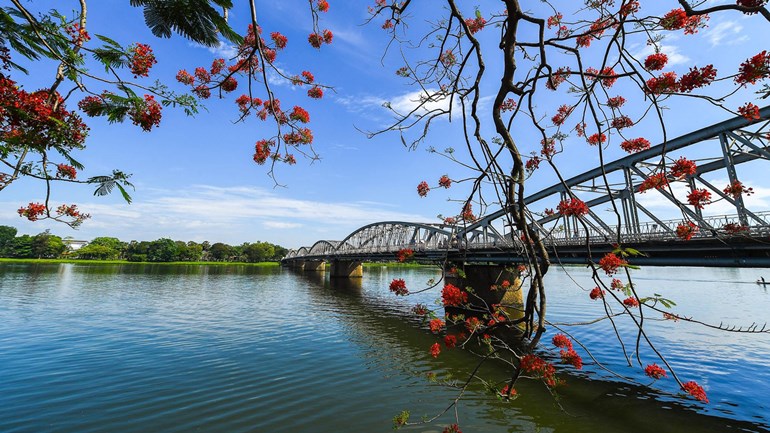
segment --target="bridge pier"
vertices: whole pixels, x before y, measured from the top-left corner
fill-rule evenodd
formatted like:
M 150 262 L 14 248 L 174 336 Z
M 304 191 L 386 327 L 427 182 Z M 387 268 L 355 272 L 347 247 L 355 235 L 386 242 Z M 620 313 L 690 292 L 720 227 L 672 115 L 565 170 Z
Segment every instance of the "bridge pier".
M 292 260 L 287 263 L 287 264 L 290 269 L 297 271 L 302 271 L 304 268 L 304 263 L 306 263 L 302 260 Z
M 322 260 L 308 260 L 304 262 L 303 271 L 316 272 L 324 272 L 326 269 L 326 263 Z
M 330 263 L 330 278 L 363 278 L 363 269 L 362 262 L 357 261 L 332 260 Z
M 517 271 L 511 266 L 496 264 L 483 265 L 475 264 L 473 265 L 462 265 L 451 266 L 462 270 L 463 275 L 459 272 L 451 272 L 451 268 L 445 272 L 445 282 L 463 289 L 471 286 L 473 293 L 468 298 L 469 304 L 476 309 L 487 309 L 494 305 L 501 305 L 501 309 L 505 312 L 509 320 L 516 320 L 523 317 L 524 302 L 523 297 L 522 281 Z M 448 315 L 459 314 L 481 316 L 477 312 L 459 308 L 449 307 L 444 309 Z M 507 341 L 520 336 L 513 330 L 502 329 L 499 337 Z

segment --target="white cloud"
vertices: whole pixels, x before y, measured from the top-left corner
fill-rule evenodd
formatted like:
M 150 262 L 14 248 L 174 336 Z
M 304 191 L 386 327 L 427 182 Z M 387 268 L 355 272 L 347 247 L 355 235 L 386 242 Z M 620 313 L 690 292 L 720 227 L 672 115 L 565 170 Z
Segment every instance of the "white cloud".
M 217 58 L 223 58 L 227 60 L 234 58 L 237 54 L 237 47 L 231 44 L 221 41 L 220 40 L 218 46 L 211 47 L 196 43 L 190 43 L 189 45 L 193 47 L 200 48 L 205 48 L 210 52 Z
M 748 35 L 742 32 L 744 29 L 742 25 L 734 21 L 724 21 L 710 28 L 705 34 L 712 46 L 729 45 L 734 45 L 742 43 L 748 40 Z
M 293 223 L 274 221 L 266 221 L 262 224 L 265 228 L 278 229 L 290 229 L 302 227 L 302 224 L 297 223 Z

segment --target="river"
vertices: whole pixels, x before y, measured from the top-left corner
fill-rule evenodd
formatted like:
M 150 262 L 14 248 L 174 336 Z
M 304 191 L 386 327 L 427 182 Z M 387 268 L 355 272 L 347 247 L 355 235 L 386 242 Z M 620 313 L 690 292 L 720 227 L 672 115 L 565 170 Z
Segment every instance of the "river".
M 298 274 L 279 268 L 144 265 L 0 264 L 0 432 L 392 432 L 392 417 L 408 409 L 413 420 L 440 412 L 457 394 L 441 381 L 465 378 L 476 358 L 461 350 L 445 351 L 434 360 L 427 349 L 437 340 L 409 311 L 416 301 L 433 305 L 437 292 L 397 299 L 386 289 L 393 278 L 404 278 L 412 289 L 439 275 L 432 269 L 366 268 L 362 281 L 334 281 L 312 274 Z M 660 381 L 658 391 L 619 381 L 599 367 L 578 347 L 587 365 L 579 372 L 564 367 L 557 374 L 567 382 L 556 401 L 539 381 L 522 381 L 516 385 L 521 397 L 506 403 L 473 385 L 458 407 L 463 432 L 770 432 L 770 335 L 717 331 L 697 324 L 659 320 L 650 314 L 648 332 L 684 381 L 695 380 L 705 387 L 710 405 L 672 396 L 678 391 L 671 378 Z M 762 324 L 770 318 L 770 292 L 754 282 L 763 275 L 770 280 L 769 269 L 648 268 L 633 272 L 643 294 L 659 293 L 676 302 L 676 312 L 715 324 L 738 325 Z M 590 274 L 584 267 L 571 267 L 548 272 L 549 318 L 555 322 L 586 322 L 601 315 L 601 304 L 589 300 Z M 590 325 L 567 327 L 608 367 L 647 385 L 638 367 L 628 368 L 606 321 Z M 452 411 L 433 424 L 403 428 L 409 432 L 438 432 L 454 420 Z M 507 370 L 491 364 L 481 372 L 489 378 L 506 378 Z M 645 361 L 654 362 L 648 350 L 641 350 Z M 619 321 L 621 333 L 633 330 Z M 634 351 L 633 334 L 625 346 Z M 435 374 L 439 382 L 430 381 L 427 373 Z

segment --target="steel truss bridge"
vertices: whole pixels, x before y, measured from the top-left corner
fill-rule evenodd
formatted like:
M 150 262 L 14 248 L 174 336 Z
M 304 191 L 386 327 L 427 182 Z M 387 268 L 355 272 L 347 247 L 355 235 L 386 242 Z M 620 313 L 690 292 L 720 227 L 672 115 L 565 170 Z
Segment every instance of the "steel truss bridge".
M 770 121 L 752 123 L 740 116 L 676 138 L 593 169 L 533 194 L 525 198 L 530 224 L 544 240 L 553 262 L 582 263 L 601 258 L 619 238 L 622 245 L 643 251 L 648 256 L 632 258 L 631 263 L 655 265 L 770 267 L 770 211 L 749 208 L 744 200 L 745 193 L 734 196 L 723 192 L 725 186 L 711 183 L 716 176 L 731 184 L 740 181 L 739 170 L 767 173 L 770 159 Z M 519 232 L 508 225 L 505 210 L 500 210 L 465 226 L 394 221 L 380 222 L 361 227 L 341 241 L 321 240 L 310 246 L 290 251 L 283 261 L 322 260 L 377 261 L 394 260 L 396 251 L 412 248 L 416 260 L 425 262 L 444 260 L 474 262 L 514 263 L 523 261 L 524 246 Z M 680 180 L 668 175 L 671 188 L 655 189 L 640 193 L 640 185 L 652 175 L 663 170 L 667 173 L 677 157 L 684 156 L 697 161 L 697 173 Z M 585 202 L 590 211 L 579 220 L 545 211 L 570 196 L 569 190 Z M 686 195 L 695 188 L 710 191 L 713 205 L 724 211 L 721 215 L 709 215 L 687 203 Z M 676 234 L 676 227 L 686 221 L 691 221 L 699 228 L 690 241 L 682 241 Z M 770 105 L 760 111 L 762 119 L 770 119 Z M 681 215 L 685 218 L 661 219 L 659 214 Z M 621 219 L 614 212 L 606 212 L 613 200 Z

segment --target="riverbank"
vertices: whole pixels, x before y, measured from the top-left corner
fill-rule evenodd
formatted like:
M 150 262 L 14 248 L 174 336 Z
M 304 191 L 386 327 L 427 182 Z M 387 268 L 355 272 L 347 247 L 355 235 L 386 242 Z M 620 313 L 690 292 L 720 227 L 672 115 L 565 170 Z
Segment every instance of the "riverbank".
M 244 266 L 267 267 L 276 267 L 281 265 L 277 262 L 257 262 L 253 263 L 247 262 L 220 262 L 198 261 L 153 262 L 139 262 L 123 260 L 101 260 L 79 259 L 48 259 L 6 258 L 0 258 L 0 263 L 43 263 L 48 264 L 65 263 L 97 265 L 134 264 L 157 265 L 199 265 L 222 266 Z

